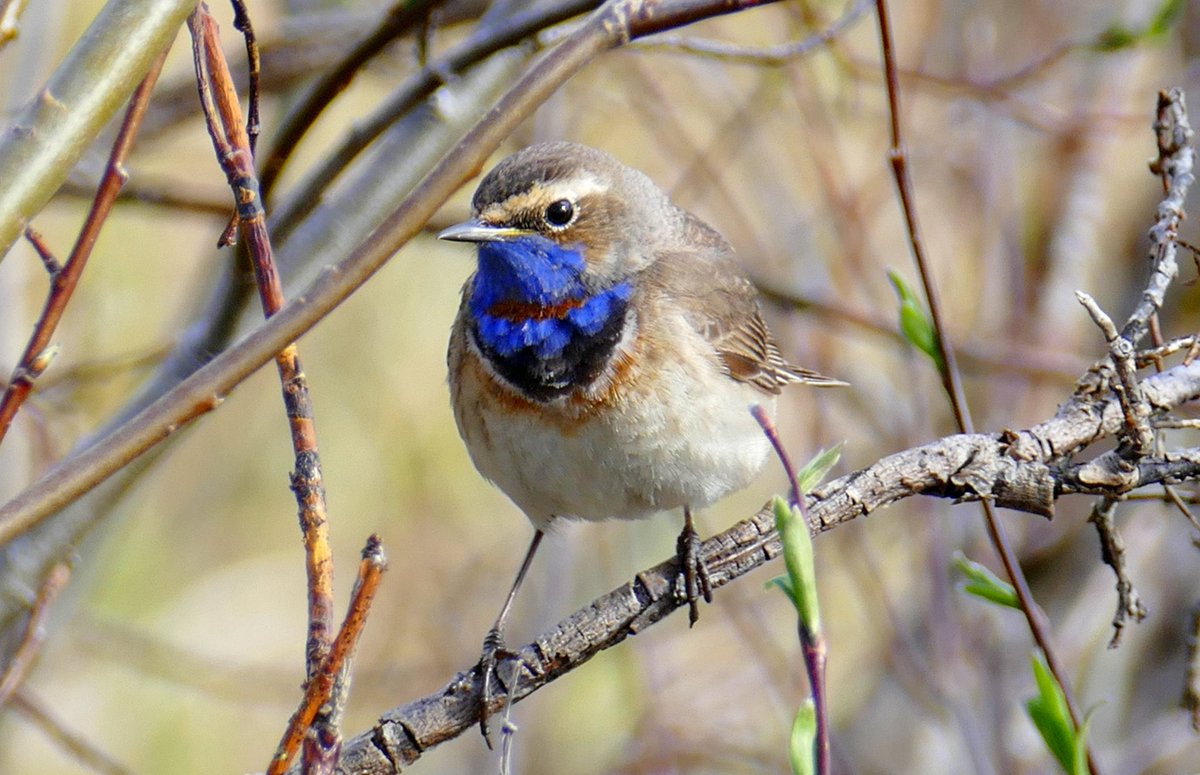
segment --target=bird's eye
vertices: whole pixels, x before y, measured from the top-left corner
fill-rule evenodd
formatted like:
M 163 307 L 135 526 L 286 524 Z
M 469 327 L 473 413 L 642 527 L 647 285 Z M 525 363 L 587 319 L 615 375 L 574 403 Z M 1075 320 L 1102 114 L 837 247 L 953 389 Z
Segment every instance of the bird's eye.
M 562 199 L 554 202 L 547 206 L 544 216 L 546 223 L 553 227 L 563 227 L 570 223 L 574 216 L 574 207 L 570 201 L 566 199 Z

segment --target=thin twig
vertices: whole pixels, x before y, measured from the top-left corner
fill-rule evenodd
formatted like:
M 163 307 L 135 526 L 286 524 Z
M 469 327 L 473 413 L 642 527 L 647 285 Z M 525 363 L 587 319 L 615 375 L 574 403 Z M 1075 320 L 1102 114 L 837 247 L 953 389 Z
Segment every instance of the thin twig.
M 1183 207 L 1188 190 L 1194 181 L 1193 170 L 1195 154 L 1190 142 L 1194 133 L 1189 125 L 1182 88 L 1159 92 L 1157 116 L 1154 127 L 1159 155 L 1150 166 L 1151 172 L 1162 177 L 1165 196 L 1156 209 L 1156 221 L 1149 231 L 1151 272 L 1140 300 L 1121 331 L 1121 336 L 1136 345 L 1146 333 L 1150 317 L 1160 309 L 1167 289 L 1178 273 L 1175 238 L 1184 215 Z M 1189 357 L 1196 357 L 1194 347 Z
M 800 618 L 798 629 L 813 703 L 816 726 L 816 733 L 814 757 L 817 775 L 828 775 L 831 771 L 831 758 L 826 681 L 827 644 L 819 627 L 814 631 L 806 625 L 804 619 Z M 751 407 L 751 412 L 771 444 L 786 473 L 791 489 L 790 502 L 796 505 L 804 522 L 805 529 L 813 533 L 813 527 L 810 521 L 805 495 L 800 486 L 795 469 L 772 420 L 761 405 L 756 404 Z M 808 594 L 816 595 L 816 590 L 809 590 Z
M 961 433 L 973 433 L 973 423 L 955 357 L 954 348 L 950 345 L 933 273 L 926 258 L 917 216 L 914 194 L 901 127 L 900 94 L 887 0 L 877 0 L 877 10 L 888 97 L 891 141 L 889 156 L 900 199 L 914 261 L 921 279 L 934 331 L 935 342 L 940 358 L 940 375 Z M 1082 723 L 1082 715 L 1074 698 L 1067 674 L 1051 642 L 1047 617 L 1034 599 L 1007 534 L 990 501 L 984 499 L 981 504 L 989 537 L 1015 590 L 1033 639 L 1045 655 L 1049 668 L 1063 690 L 1074 725 L 1078 729 Z M 1087 760 L 1093 775 L 1101 775 L 1089 744 Z
M 992 343 L 984 342 L 964 343 L 958 352 L 969 372 L 982 371 L 987 372 L 1002 371 L 1006 374 L 1018 374 L 1025 377 L 1074 381 L 1087 364 L 1078 356 L 1047 348 L 1037 348 L 1008 340 Z M 790 289 L 786 290 L 759 277 L 751 277 L 762 298 L 786 309 L 801 311 L 877 335 L 886 337 L 901 345 L 905 342 L 904 335 L 896 328 L 894 317 L 890 318 L 876 311 L 852 306 L 843 299 L 834 298 L 832 294 L 804 293 Z M 1189 337 L 1186 347 L 1194 340 Z
M 394 4 L 377 27 L 334 67 L 327 71 L 281 121 L 272 146 L 261 165 L 261 183 L 264 196 L 270 196 L 281 172 L 301 140 L 324 110 L 341 91 L 348 87 L 355 74 L 390 43 L 422 22 L 434 0 L 401 0 Z
M 127 177 L 123 165 L 145 114 L 146 106 L 167 54 L 165 49 L 157 58 L 133 95 L 109 157 L 105 172 L 100 182 L 91 208 L 68 259 L 51 277 L 51 286 L 41 314 L 17 366 L 0 401 L 0 444 L 4 438 L 21 405 L 32 391 L 34 379 L 41 373 L 35 367 L 35 361 L 43 360 L 55 331 L 78 284 L 96 241 L 117 196 Z M 42 256 L 48 270 L 55 269 L 55 263 Z
M 0 676 L 0 710 L 4 707 L 16 693 L 21 686 L 34 662 L 45 636 L 44 624 L 50 608 L 70 579 L 70 567 L 63 561 L 53 566 L 43 583 L 31 607 L 25 623 L 25 631 L 11 659 Z
M 1192 527 L 1200 532 L 1200 521 L 1197 517 L 1187 505 L 1177 491 L 1175 487 L 1168 485 L 1164 485 L 1163 490 L 1166 497 L 1182 514 L 1189 522 Z M 1193 500 L 1195 501 L 1197 497 L 1193 492 Z
M 324 154 L 322 160 L 308 172 L 280 208 L 273 213 L 273 232 L 278 240 L 284 238 L 321 201 L 321 193 L 336 181 L 355 158 L 389 127 L 431 95 L 448 79 L 500 50 L 519 44 L 538 31 L 595 8 L 601 0 L 561 0 L 555 3 L 537 6 L 500 19 L 495 23 L 477 31 L 437 60 L 412 76 L 370 115 L 350 129 L 335 148 Z
M 348 611 L 331 649 L 329 656 L 316 675 L 307 682 L 303 699 L 300 706 L 290 720 L 276 753 L 266 771 L 268 775 L 280 775 L 286 771 L 323 705 L 330 702 L 338 706 L 336 686 L 347 673 L 346 669 L 370 611 L 370 607 L 387 565 L 381 541 L 377 535 L 371 535 L 363 551 L 359 570 Z
M 1161 371 L 1162 359 L 1182 350 L 1194 347 L 1200 340 L 1200 336 L 1194 335 L 1189 335 L 1166 341 L 1149 349 L 1137 350 L 1135 361 L 1138 368 L 1155 365 L 1157 371 Z
M 387 566 L 387 561 L 380 538 L 372 533 L 363 550 L 359 569 L 346 618 L 333 644 L 327 664 L 322 670 L 331 676 L 332 685 L 327 693 L 327 700 L 320 704 L 309 735 L 304 740 L 304 759 L 317 764 L 318 768 L 308 765 L 313 775 L 333 775 L 339 759 L 343 740 L 341 729 L 349 696 L 353 656 L 359 638 L 365 626 L 372 602 Z
M 760 404 L 753 404 L 749 410 L 771 444 L 783 468 L 790 487 L 789 502 L 796 505 L 807 523 L 808 519 L 807 506 L 798 482 L 797 474 L 790 457 L 782 442 L 774 422 Z
M 246 126 L 251 156 L 255 154 L 258 139 L 261 129 L 259 110 L 261 63 L 258 42 L 244 0 L 231 0 L 234 11 L 233 27 L 243 34 L 247 54 L 248 76 L 248 106 Z
M 202 191 L 188 191 L 190 184 L 173 180 L 154 181 L 131 179 L 122 190 L 118 198 L 119 203 L 139 203 L 207 215 L 215 215 L 227 219 L 232 211 L 224 192 L 219 198 Z M 68 180 L 59 190 L 59 195 L 74 196 L 91 196 L 94 189 L 78 181 Z
M 26 227 L 24 234 L 26 239 L 38 254 L 48 275 L 52 278 L 62 271 L 62 266 L 40 233 L 31 227 Z M 89 195 L 94 197 L 94 192 Z
M 1109 643 L 1109 648 L 1115 648 L 1119 645 L 1121 636 L 1127 619 L 1132 618 L 1139 623 L 1148 614 L 1128 575 L 1125 560 L 1125 544 L 1115 526 L 1114 515 L 1117 499 L 1110 497 L 1103 497 L 1094 506 L 1088 521 L 1095 525 L 1099 536 L 1102 560 L 1112 568 L 1115 575 L 1118 600 L 1113 620 L 1113 634 Z
M 52 714 L 48 707 L 26 687 L 17 693 L 12 699 L 12 708 L 23 716 L 39 730 L 60 749 L 75 759 L 89 771 L 103 775 L 132 775 L 132 771 L 117 761 L 110 755 L 75 731 L 68 728 Z
M 259 186 L 237 96 L 220 44 L 216 24 L 202 1 L 188 23 L 192 36 L 202 103 L 217 157 L 233 190 L 240 227 L 253 262 L 264 315 L 269 319 L 284 306 L 283 286 L 274 263 Z M 332 645 L 333 572 L 323 480 L 315 430 L 313 406 L 305 376 L 301 368 L 295 342 L 287 344 L 276 357 L 295 456 L 291 485 L 297 501 L 305 548 L 309 606 L 309 623 L 306 650 L 306 674 L 311 681 L 327 659 Z
M 871 8 L 875 0 L 855 0 L 840 17 L 824 29 L 801 40 L 772 46 L 756 47 L 738 45 L 719 40 L 705 39 L 672 34 L 663 34 L 631 46 L 632 50 L 651 51 L 690 55 L 727 63 L 774 67 L 784 65 L 825 46 L 852 26 Z
M 1121 435 L 1128 448 L 1127 454 L 1134 460 L 1150 454 L 1153 448 L 1153 434 L 1148 421 L 1151 411 L 1138 385 L 1132 342 L 1119 335 L 1110 317 L 1104 312 L 1090 295 L 1082 291 L 1075 291 L 1077 298 L 1100 329 L 1108 345 L 1113 369 L 1117 379 L 1110 385 L 1121 406 L 1125 417 L 1125 433 Z
M 973 426 L 955 359 L 954 349 L 949 345 L 939 294 L 925 252 L 915 204 L 915 196 L 907 163 L 907 153 L 902 134 L 899 84 L 895 63 L 891 29 L 886 0 L 876 0 L 888 98 L 891 142 L 888 153 L 901 204 L 912 255 L 921 279 L 935 334 L 936 344 L 944 366 L 939 373 L 960 430 L 966 433 L 973 433 Z

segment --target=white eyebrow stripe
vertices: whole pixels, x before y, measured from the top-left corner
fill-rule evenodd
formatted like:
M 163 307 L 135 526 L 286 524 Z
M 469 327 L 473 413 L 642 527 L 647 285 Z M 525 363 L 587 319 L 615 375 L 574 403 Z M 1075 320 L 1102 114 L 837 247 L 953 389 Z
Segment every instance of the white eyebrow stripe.
M 582 172 L 572 177 L 554 181 L 548 184 L 536 183 L 530 190 L 517 194 L 502 202 L 490 205 L 479 215 L 484 221 L 501 222 L 515 213 L 526 210 L 538 210 L 552 202 L 562 199 L 566 199 L 574 203 L 591 194 L 604 193 L 610 190 L 610 186 L 588 172 Z
M 564 199 L 576 201 L 590 194 L 607 192 L 610 187 L 589 173 L 585 172 L 576 176 L 555 182 L 540 188 L 549 200 Z

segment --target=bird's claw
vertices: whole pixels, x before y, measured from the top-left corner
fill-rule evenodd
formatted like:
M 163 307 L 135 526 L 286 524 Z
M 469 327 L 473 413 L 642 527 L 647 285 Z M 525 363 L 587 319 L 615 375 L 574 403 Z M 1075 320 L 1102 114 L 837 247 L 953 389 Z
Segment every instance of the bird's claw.
M 699 611 L 698 600 L 702 597 L 707 604 L 713 601 L 711 579 L 706 565 L 700 555 L 702 541 L 690 524 L 685 526 L 677 541 L 677 553 L 680 565 L 679 583 L 677 587 L 679 598 L 687 601 L 689 608 L 689 626 L 693 626 L 698 621 Z
M 494 749 L 489 725 L 492 703 L 500 697 L 507 697 L 507 689 L 499 677 L 497 668 L 501 659 L 506 659 L 516 656 L 505 648 L 501 632 L 494 626 L 485 637 L 479 667 L 482 682 L 479 717 L 481 733 L 489 749 Z

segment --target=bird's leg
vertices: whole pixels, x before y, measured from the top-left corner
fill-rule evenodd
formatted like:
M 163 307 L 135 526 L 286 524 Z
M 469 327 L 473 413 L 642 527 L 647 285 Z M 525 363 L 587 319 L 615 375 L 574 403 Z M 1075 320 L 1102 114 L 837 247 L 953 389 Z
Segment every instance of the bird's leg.
M 489 748 L 493 748 L 488 723 L 495 684 L 499 683 L 497 672 L 499 658 L 514 656 L 504 647 L 503 632 L 504 625 L 518 590 L 523 581 L 544 534 L 542 530 L 537 530 L 534 535 L 517 575 L 497 619 L 485 637 L 479 668 L 482 679 L 482 687 L 480 701 L 480 725 L 482 734 Z
M 699 553 L 702 542 L 695 529 L 690 507 L 684 506 L 684 527 L 677 541 L 677 553 L 681 567 L 680 571 L 683 591 L 689 606 L 689 626 L 693 626 L 698 619 L 698 598 L 702 596 L 706 603 L 712 603 L 712 587 L 708 570 Z

